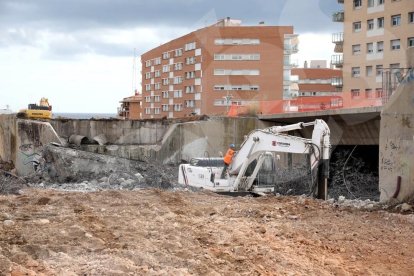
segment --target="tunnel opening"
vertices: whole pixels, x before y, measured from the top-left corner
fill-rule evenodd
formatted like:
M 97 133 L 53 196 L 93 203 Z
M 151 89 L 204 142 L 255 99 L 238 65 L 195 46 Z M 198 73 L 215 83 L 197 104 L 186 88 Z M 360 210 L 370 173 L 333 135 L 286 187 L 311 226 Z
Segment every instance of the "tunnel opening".
M 328 183 L 328 197 L 338 199 L 339 196 L 343 196 L 348 199 L 357 199 L 364 200 L 368 199 L 378 201 L 380 196 L 379 185 L 379 145 L 353 145 L 341 146 L 343 145 L 333 148 L 330 161 L 330 175 Z

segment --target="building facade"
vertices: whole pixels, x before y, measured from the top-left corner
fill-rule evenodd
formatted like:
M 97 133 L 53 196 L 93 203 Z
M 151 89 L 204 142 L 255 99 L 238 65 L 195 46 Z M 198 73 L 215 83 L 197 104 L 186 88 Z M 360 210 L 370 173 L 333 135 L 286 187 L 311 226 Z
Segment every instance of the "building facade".
M 241 21 L 227 18 L 211 26 L 200 29 L 164 44 L 141 55 L 142 73 L 143 118 L 176 118 L 188 116 L 205 114 L 209 115 L 226 114 L 231 105 L 248 105 L 258 101 L 279 100 L 291 96 L 291 68 L 290 55 L 297 52 L 298 41 L 292 26 L 241 26 Z
M 342 89 L 342 70 L 336 69 L 327 68 L 326 65 L 327 64 L 326 60 L 310 60 L 310 67 L 307 67 L 307 61 L 304 68 L 293 68 L 291 71 L 292 76 L 297 76 L 298 82 L 298 97 L 325 96 L 337 96 L 341 95 Z
M 123 99 L 120 103 L 120 107 L 118 107 L 118 116 L 122 119 L 135 120 L 142 119 L 142 95 L 135 93 L 135 95 L 129 97 L 123 98 Z
M 334 33 L 332 39 L 335 44 L 335 54 L 332 58 L 331 63 L 339 68 L 343 68 L 343 93 L 350 93 L 353 98 L 363 98 L 388 97 L 393 91 L 401 75 L 407 66 L 406 49 L 414 46 L 414 0 L 337 0 L 343 7 L 343 11 L 334 13 L 332 21 L 343 22 L 344 26 L 343 33 Z

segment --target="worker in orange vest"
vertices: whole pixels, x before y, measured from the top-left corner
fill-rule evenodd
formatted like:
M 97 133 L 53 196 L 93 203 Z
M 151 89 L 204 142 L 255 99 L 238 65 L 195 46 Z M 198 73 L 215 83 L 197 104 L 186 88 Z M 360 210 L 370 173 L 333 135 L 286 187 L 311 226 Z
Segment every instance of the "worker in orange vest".
M 226 153 L 224 157 L 224 166 L 221 175 L 220 179 L 224 179 L 225 177 L 226 170 L 227 170 L 229 166 L 232 161 L 235 151 L 235 146 L 234 144 L 230 144 L 229 148 Z

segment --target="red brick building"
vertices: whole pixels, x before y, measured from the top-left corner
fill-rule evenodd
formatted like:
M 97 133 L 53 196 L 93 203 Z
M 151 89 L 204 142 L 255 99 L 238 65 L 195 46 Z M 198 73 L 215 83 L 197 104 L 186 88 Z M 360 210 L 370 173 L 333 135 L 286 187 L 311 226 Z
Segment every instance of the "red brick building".
M 118 116 L 123 119 L 137 120 L 142 118 L 142 95 L 141 95 L 137 93 L 135 95 L 128 97 L 122 99 L 124 100 L 120 101 L 121 106 L 118 109 Z
M 297 52 L 297 36 L 293 32 L 293 26 L 241 26 L 241 21 L 226 18 L 211 26 L 200 29 L 164 44 L 141 55 L 142 69 L 142 76 L 143 118 L 172 118 L 183 117 L 195 114 L 226 114 L 231 104 L 248 105 L 260 101 L 279 100 L 290 97 L 290 72 L 291 68 L 290 55 Z

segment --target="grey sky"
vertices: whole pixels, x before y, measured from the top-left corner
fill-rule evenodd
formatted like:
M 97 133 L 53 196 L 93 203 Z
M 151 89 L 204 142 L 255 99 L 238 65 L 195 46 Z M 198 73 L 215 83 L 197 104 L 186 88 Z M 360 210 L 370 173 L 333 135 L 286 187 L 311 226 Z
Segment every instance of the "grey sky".
M 300 39 L 299 52 L 303 59 L 328 59 L 333 47 L 330 37 L 332 33 L 342 30 L 341 24 L 331 22 L 331 14 L 341 9 L 340 5 L 334 0 L 144 0 L 0 0 L 0 109 L 8 103 L 14 111 L 24 107 L 29 102 L 36 102 L 42 97 L 48 97 L 56 112 L 116 112 L 119 100 L 132 94 L 135 83 L 139 83 L 139 79 L 134 81 L 132 75 L 133 53 L 135 48 L 137 56 L 161 44 L 202 27 L 210 25 L 222 18 L 229 17 L 242 20 L 243 25 L 255 25 L 262 21 L 267 25 L 293 25 Z
M 116 0 L 73 0 L 69 1 L 53 0 L 0 0 L 0 47 L 10 47 L 14 45 L 29 45 L 36 46 L 46 39 L 43 32 L 65 34 L 66 37 L 49 39 L 47 51 L 53 56 L 62 55 L 72 55 L 85 52 L 93 52 L 105 55 L 127 55 L 131 53 L 131 45 L 120 45 L 103 41 L 99 34 L 99 30 L 112 29 L 128 29 L 138 27 L 158 28 L 162 34 L 164 27 L 167 31 L 173 28 L 200 27 L 214 23 L 218 19 L 229 16 L 233 18 L 242 19 L 243 23 L 247 25 L 264 21 L 268 25 L 294 25 L 296 33 L 317 32 L 332 32 L 340 27 L 331 21 L 331 13 L 341 8 L 336 1 L 320 0 L 213 0 L 208 1 L 200 0 Z M 153 47 L 144 43 L 141 47 Z

